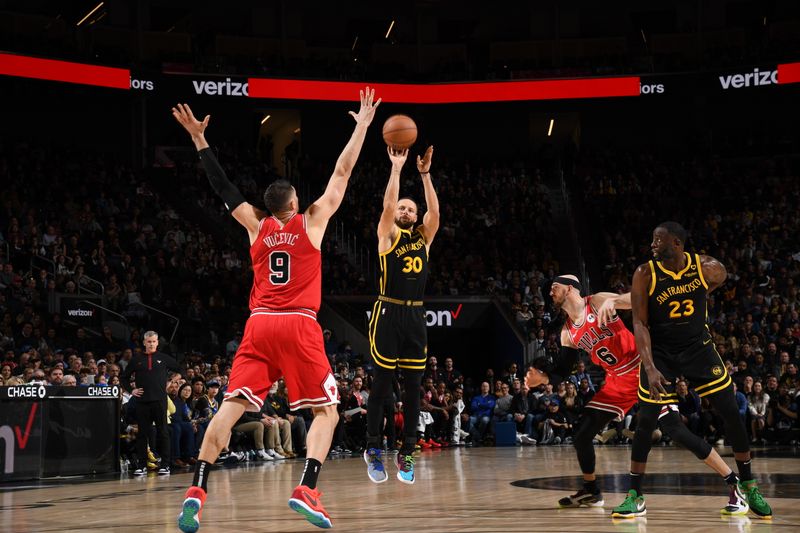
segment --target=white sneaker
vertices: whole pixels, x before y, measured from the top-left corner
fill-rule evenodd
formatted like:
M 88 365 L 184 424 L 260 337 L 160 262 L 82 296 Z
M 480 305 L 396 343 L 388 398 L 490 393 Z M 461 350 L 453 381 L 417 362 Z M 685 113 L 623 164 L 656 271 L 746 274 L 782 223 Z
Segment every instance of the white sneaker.
M 270 455 L 273 460 L 281 460 L 285 459 L 285 457 L 277 452 L 273 449 L 267 449 L 266 452 L 269 456 Z
M 521 437 L 521 441 L 523 445 L 535 445 L 537 444 L 537 440 L 529 437 L 528 435 L 524 435 Z
M 264 449 L 258 449 L 256 452 L 257 457 L 262 460 L 267 461 L 273 461 L 273 457 L 267 453 Z

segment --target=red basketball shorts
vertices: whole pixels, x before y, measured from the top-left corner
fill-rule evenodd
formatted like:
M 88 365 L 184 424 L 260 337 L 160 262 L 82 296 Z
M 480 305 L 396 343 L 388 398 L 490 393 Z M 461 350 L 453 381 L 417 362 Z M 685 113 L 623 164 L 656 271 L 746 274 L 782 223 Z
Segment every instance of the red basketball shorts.
M 586 405 L 585 408 L 590 408 L 608 412 L 615 414 L 617 419 L 622 420 L 626 414 L 638 401 L 639 371 L 635 371 L 619 376 L 608 373 L 606 376 L 606 381 L 602 387 Z
M 243 338 L 235 356 L 225 398 L 242 397 L 252 404 L 251 410 L 260 410 L 271 386 L 275 381 L 283 377 L 286 384 L 291 410 L 339 404 L 339 397 L 337 385 L 324 350 L 323 336 L 314 311 L 302 309 L 292 310 L 273 310 L 258 308 L 253 310 L 246 324 Z

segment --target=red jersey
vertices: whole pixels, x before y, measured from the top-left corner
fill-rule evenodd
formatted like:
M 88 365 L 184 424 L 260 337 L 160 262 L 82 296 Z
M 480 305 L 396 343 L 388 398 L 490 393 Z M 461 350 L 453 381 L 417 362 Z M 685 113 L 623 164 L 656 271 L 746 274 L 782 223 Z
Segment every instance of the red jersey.
M 634 335 L 627 328 L 619 317 L 615 317 L 603 326 L 598 325 L 598 318 L 595 310 L 591 304 L 591 295 L 585 299 L 585 319 L 582 325 L 576 325 L 567 317 L 566 329 L 574 345 L 588 352 L 593 363 L 603 367 L 606 372 L 616 376 L 621 376 L 637 370 L 639 366 L 640 358 L 636 348 Z
M 296 214 L 283 227 L 276 217 L 263 218 L 260 223 L 258 237 L 252 245 L 250 251 L 254 274 L 254 279 L 250 297 L 249 306 L 251 311 L 258 309 L 285 310 L 307 310 L 318 311 L 321 299 L 321 252 L 310 242 L 307 232 L 305 214 Z

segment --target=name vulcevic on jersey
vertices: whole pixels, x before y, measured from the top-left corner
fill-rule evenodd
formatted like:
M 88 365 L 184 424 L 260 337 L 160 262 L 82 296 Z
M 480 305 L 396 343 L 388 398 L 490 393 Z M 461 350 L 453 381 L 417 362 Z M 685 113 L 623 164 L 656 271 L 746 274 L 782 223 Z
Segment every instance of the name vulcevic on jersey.
M 290 246 L 294 246 L 296 242 L 299 237 L 299 234 L 282 232 L 269 235 L 264 237 L 263 241 L 266 246 L 271 248 L 282 244 L 286 244 Z

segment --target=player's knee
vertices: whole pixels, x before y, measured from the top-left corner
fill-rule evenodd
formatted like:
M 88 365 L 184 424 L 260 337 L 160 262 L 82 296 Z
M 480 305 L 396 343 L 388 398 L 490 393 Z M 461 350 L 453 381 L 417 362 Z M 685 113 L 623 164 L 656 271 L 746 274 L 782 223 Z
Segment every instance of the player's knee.
M 592 429 L 588 424 L 581 424 L 575 433 L 573 441 L 575 448 L 579 450 L 588 446 L 591 447 L 593 438 L 594 437 Z

